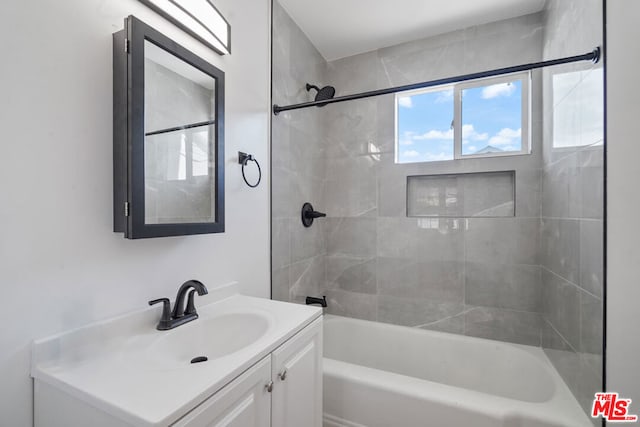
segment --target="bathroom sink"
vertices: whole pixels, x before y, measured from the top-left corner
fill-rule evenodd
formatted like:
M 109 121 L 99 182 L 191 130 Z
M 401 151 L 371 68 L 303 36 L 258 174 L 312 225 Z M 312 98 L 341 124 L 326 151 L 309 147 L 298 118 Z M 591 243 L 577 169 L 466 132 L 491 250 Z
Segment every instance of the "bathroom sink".
M 203 398 L 210 396 L 258 362 L 322 314 L 320 309 L 304 305 L 287 303 L 237 294 L 236 283 L 210 290 L 208 295 L 200 296 L 196 301 L 199 318 L 169 330 L 160 331 L 156 329 L 162 312 L 155 306 L 65 332 L 35 342 L 32 351 L 32 375 L 40 391 L 47 387 L 60 390 L 125 421 L 127 425 L 149 427 L 173 425 L 181 415 L 202 403 Z M 193 359 L 201 360 L 207 357 L 206 361 L 191 363 Z
M 172 330 L 158 333 L 156 338 L 149 344 L 139 356 L 144 367 L 157 370 L 180 369 L 211 361 L 238 352 L 259 340 L 267 331 L 269 327 L 269 319 L 261 313 L 247 312 L 243 313 L 231 313 L 201 318 Z

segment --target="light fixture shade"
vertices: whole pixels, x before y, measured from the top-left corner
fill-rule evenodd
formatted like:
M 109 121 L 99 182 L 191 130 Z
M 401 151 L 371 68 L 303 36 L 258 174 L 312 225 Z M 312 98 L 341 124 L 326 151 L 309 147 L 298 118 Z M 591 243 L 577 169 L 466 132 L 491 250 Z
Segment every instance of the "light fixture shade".
M 228 22 L 209 0 L 140 0 L 140 2 L 146 5 L 186 32 L 206 45 L 221 55 L 223 55 L 231 53 L 231 45 L 230 25 Z

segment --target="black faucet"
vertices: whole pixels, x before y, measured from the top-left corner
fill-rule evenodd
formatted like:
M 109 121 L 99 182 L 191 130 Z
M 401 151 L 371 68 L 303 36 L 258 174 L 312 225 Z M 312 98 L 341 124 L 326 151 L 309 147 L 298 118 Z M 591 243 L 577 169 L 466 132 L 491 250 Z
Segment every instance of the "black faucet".
M 189 280 L 181 285 L 177 294 L 173 310 L 170 307 L 170 301 L 167 297 L 149 301 L 149 305 L 153 305 L 157 303 L 163 303 L 163 309 L 160 321 L 157 326 L 157 330 L 169 330 L 198 318 L 198 315 L 195 308 L 194 299 L 196 291 L 200 296 L 208 294 L 206 286 L 198 280 Z M 193 289 L 188 293 L 187 308 L 184 307 L 184 300 L 189 289 Z
M 306 305 L 312 305 L 317 304 L 325 308 L 327 307 L 326 295 L 321 298 L 308 296 L 307 296 L 305 301 Z

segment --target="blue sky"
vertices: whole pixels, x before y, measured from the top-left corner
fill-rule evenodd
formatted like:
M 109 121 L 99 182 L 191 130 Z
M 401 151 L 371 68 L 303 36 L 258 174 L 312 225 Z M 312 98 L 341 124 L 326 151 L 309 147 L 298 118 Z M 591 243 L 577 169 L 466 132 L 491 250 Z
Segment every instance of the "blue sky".
M 521 151 L 521 92 L 522 84 L 519 79 L 511 83 L 502 83 L 463 90 L 462 139 L 462 155 L 475 153 L 489 146 L 502 151 Z M 449 160 L 453 159 L 453 130 L 451 126 L 454 112 L 453 87 L 440 90 L 406 96 L 398 95 L 398 163 Z

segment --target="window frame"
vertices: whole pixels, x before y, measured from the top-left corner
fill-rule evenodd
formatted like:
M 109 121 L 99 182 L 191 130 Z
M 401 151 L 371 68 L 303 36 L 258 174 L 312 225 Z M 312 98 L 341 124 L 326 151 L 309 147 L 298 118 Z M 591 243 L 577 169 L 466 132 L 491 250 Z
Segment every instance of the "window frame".
M 421 163 L 448 162 L 458 160 L 525 155 L 531 154 L 531 70 L 499 76 L 472 80 L 456 83 L 442 85 L 396 93 L 394 99 L 395 123 L 395 164 Z M 521 150 L 514 151 L 462 155 L 462 91 L 469 89 L 516 81 L 521 80 Z M 454 135 L 453 142 L 453 159 L 447 160 L 431 161 L 399 162 L 399 144 L 400 140 L 398 107 L 400 98 L 432 92 L 448 91 L 453 89 L 453 131 Z

